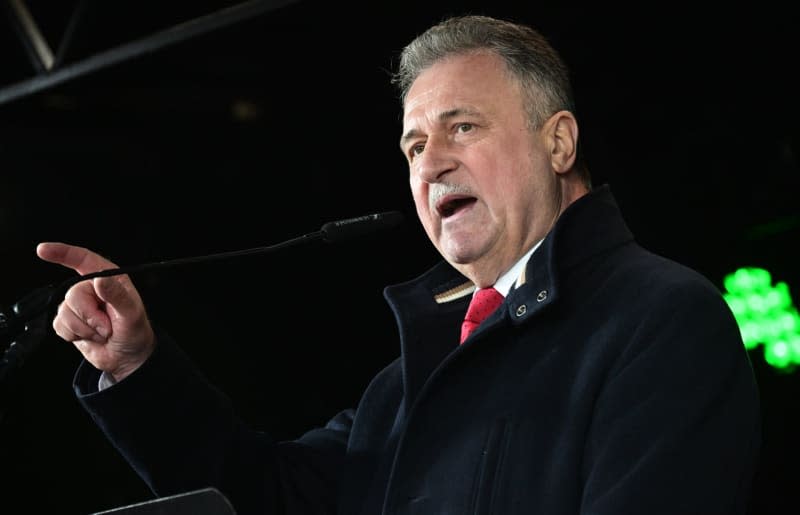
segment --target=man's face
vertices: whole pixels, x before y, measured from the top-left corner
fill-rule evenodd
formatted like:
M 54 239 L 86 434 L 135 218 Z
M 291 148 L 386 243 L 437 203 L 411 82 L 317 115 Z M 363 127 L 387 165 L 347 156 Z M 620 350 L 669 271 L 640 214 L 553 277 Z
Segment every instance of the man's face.
M 408 92 L 405 104 L 401 147 L 409 163 L 411 188 L 418 216 L 429 238 L 443 257 L 480 286 L 490 285 L 551 228 L 560 209 L 557 177 L 551 167 L 547 142 L 540 131 L 530 131 L 519 87 L 496 55 L 488 53 L 472 53 L 448 58 L 435 64 L 419 75 Z

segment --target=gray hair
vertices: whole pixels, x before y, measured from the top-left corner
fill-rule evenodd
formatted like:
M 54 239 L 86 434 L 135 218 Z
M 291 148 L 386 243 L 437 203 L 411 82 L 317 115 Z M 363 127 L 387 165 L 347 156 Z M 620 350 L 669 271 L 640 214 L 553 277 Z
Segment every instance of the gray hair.
M 398 67 L 390 80 L 399 88 L 401 101 L 405 104 L 406 97 L 412 84 L 421 73 L 437 62 L 450 56 L 484 51 L 493 52 L 502 58 L 508 70 L 522 87 L 524 105 L 529 121 L 530 128 L 537 129 L 553 114 L 561 110 L 576 111 L 568 68 L 560 56 L 543 35 L 528 26 L 490 17 L 477 15 L 466 15 L 448 18 L 419 35 L 402 50 Z

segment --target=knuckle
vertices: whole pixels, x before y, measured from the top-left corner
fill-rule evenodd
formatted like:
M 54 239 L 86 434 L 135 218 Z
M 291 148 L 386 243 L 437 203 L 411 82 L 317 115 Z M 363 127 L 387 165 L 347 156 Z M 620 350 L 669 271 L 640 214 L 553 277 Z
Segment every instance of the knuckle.
M 54 319 L 54 323 L 64 318 L 69 309 L 65 301 L 58 305 L 56 315 Z
M 66 341 L 72 341 L 75 339 L 75 335 L 70 331 L 63 326 L 59 324 L 54 326 L 54 330 L 57 335 L 61 338 Z
M 75 316 L 69 316 L 63 318 L 61 322 L 61 327 L 65 334 L 71 335 L 70 339 L 83 338 L 90 338 L 94 336 L 94 331 L 85 324 L 82 320 Z
M 83 304 L 79 303 L 66 303 L 65 308 L 63 314 L 63 319 L 76 319 L 82 321 L 86 321 L 89 317 L 87 313 Z
M 76 299 L 79 295 L 79 293 L 78 286 L 73 286 L 65 293 L 64 297 L 64 301 L 68 303 L 72 303 L 76 301 Z

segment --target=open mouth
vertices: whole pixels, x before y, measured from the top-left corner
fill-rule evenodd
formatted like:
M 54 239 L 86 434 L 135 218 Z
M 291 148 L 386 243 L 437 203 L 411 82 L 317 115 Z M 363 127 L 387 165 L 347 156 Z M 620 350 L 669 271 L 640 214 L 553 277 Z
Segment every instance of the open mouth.
M 464 196 L 448 196 L 438 201 L 436 208 L 439 215 L 444 219 L 448 218 L 474 204 L 478 200 L 474 197 Z

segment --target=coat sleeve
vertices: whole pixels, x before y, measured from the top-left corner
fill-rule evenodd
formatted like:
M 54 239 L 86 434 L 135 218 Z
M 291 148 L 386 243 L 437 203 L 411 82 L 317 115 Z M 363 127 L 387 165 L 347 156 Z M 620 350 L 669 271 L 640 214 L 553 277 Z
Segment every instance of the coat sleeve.
M 596 400 L 593 419 L 586 444 L 583 471 L 585 482 L 581 513 L 588 515 L 651 514 L 713 515 L 745 514 L 761 442 L 759 397 L 753 371 L 734 318 L 721 296 L 712 286 L 701 281 L 685 281 L 654 297 L 638 321 L 634 322 L 630 341 L 617 360 Z
M 275 442 L 267 434 L 249 429 L 236 417 L 229 399 L 205 380 L 178 346 L 163 334 L 159 334 L 159 345 L 146 363 L 122 382 L 98 392 L 96 387 L 100 372 L 84 361 L 78 369 L 73 386 L 80 402 L 105 435 L 156 495 L 165 496 L 213 486 L 227 496 L 239 515 L 255 513 L 294 514 L 327 514 L 335 511 L 339 471 L 342 465 L 353 416 L 351 411 L 343 411 L 322 428 L 313 431 L 293 442 Z

